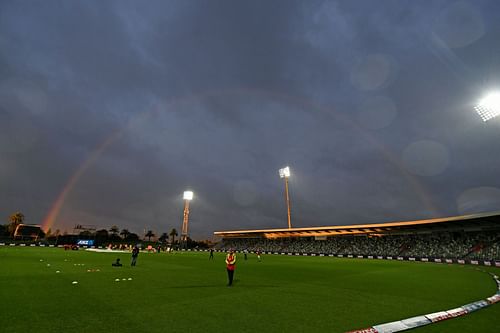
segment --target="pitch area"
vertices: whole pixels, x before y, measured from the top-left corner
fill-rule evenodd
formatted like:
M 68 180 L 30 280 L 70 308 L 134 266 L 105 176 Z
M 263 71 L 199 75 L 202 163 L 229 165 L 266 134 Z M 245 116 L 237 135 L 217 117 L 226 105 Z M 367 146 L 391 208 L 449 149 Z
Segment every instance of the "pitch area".
M 2 247 L 0 251 L 0 298 L 2 305 L 0 320 L 5 332 L 85 332 L 343 332 L 441 310 L 445 310 L 488 297 L 496 292 L 496 286 L 491 277 L 476 267 L 426 263 L 320 257 L 301 257 L 265 255 L 261 263 L 251 253 L 246 261 L 238 253 L 234 287 L 228 287 L 223 253 L 215 253 L 215 260 L 210 260 L 207 252 L 163 253 L 140 253 L 136 267 L 129 267 L 130 254 L 116 253 L 93 253 L 85 251 L 66 251 L 55 248 L 36 248 Z M 500 323 L 500 306 L 497 304 L 467 316 L 413 330 L 417 332 L 496 332 Z M 111 263 L 120 257 L 123 267 L 112 267 Z M 480 267 L 489 270 L 500 276 L 500 269 Z

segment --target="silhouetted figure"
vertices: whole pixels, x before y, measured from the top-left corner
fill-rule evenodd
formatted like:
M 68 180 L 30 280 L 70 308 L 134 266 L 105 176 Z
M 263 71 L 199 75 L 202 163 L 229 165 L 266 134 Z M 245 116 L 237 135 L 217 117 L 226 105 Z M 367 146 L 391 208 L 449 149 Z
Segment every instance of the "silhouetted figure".
M 120 258 L 117 258 L 115 262 L 112 263 L 112 266 L 117 267 L 121 267 L 122 265 L 120 262 Z
M 137 259 L 139 252 L 139 248 L 136 246 L 135 245 L 132 251 L 132 257 L 131 266 L 136 266 Z

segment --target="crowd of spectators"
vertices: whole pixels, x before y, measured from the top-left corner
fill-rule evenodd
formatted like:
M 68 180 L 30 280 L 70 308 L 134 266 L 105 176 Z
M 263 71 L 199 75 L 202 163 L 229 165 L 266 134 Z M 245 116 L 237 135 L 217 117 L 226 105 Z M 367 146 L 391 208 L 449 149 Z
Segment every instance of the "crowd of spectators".
M 302 237 L 270 239 L 261 238 L 231 239 L 225 239 L 222 244 L 223 249 L 234 249 L 240 251 L 257 251 L 301 254 L 306 253 L 344 255 L 401 256 L 423 258 L 465 259 L 478 260 L 500 260 L 500 232 L 488 232 L 460 233 L 442 232 L 425 234 L 372 236 L 336 236 L 321 240 L 317 240 L 313 237 Z

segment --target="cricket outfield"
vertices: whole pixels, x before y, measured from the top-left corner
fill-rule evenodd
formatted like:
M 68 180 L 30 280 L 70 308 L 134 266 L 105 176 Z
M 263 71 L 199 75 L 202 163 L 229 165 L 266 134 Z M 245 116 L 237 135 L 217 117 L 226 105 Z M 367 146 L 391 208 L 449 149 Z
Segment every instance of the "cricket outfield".
M 100 253 L 84 251 L 65 251 L 59 248 L 17 247 L 1 246 L 0 251 L 0 320 L 3 332 L 265 332 L 344 332 L 433 312 L 450 309 L 491 296 L 498 290 L 495 281 L 484 270 L 500 275 L 499 268 L 380 260 L 265 255 L 260 263 L 252 253 L 246 261 L 238 254 L 234 286 L 228 288 L 223 253 L 215 253 L 215 260 L 209 260 L 207 252 L 140 253 L 136 267 L 130 267 L 130 253 Z M 500 306 L 498 303 L 468 315 L 419 328 L 411 332 L 496 332 L 500 324 Z M 112 267 L 111 263 L 120 257 L 123 267 Z

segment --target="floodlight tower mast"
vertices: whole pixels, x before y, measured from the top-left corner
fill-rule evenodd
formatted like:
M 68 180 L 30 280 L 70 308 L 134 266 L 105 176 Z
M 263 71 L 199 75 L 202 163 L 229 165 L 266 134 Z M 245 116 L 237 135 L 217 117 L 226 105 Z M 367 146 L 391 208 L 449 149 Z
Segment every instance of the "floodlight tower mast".
M 189 212 L 189 203 L 193 198 L 193 192 L 191 191 L 185 191 L 183 196 L 184 202 L 184 206 L 183 221 L 181 235 L 181 242 L 182 246 L 186 246 L 187 244 L 188 232 Z
M 280 169 L 279 168 L 279 172 L 280 178 L 285 178 L 285 199 L 287 206 L 287 212 L 288 228 L 291 229 L 291 214 L 290 203 L 288 179 L 290 176 L 290 170 L 288 166 L 287 167 Z

